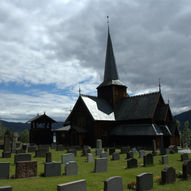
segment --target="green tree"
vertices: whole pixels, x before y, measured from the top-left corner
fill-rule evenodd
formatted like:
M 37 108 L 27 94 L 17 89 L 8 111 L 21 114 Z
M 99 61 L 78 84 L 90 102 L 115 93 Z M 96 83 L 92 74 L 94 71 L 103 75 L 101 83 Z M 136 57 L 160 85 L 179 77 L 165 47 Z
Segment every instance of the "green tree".
M 191 143 L 191 129 L 188 127 L 190 126 L 189 121 L 186 121 L 184 124 L 184 128 L 182 134 L 182 138 L 183 144 L 185 144 L 190 145 Z
M 176 124 L 179 131 L 180 130 L 181 124 L 179 120 L 176 120 Z
M 2 122 L 0 120 L 0 140 L 3 140 L 4 134 L 5 132 L 2 126 Z
M 29 133 L 28 129 L 25 129 L 20 135 L 18 138 L 18 141 L 20 141 L 24 143 L 28 143 L 29 141 Z

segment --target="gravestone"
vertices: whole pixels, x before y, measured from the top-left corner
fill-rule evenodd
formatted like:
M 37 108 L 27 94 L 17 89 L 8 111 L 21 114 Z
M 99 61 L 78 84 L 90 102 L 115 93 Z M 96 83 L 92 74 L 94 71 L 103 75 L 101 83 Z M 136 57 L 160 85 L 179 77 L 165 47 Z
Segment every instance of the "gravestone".
M 52 143 L 51 145 L 51 149 L 56 149 L 56 145 L 57 147 L 56 143 Z
M 133 154 L 137 152 L 136 148 L 135 147 L 131 149 L 131 152 L 133 152 Z
M 49 152 L 49 145 L 38 145 L 38 150 L 44 149 L 42 150 L 48 150 L 45 152 Z
M 21 154 L 15 154 L 14 157 L 14 161 L 15 165 L 18 161 L 31 161 L 31 154 L 19 153 Z
M 108 158 L 108 156 L 106 152 L 101 152 L 100 157 L 101 158 Z
M 160 153 L 161 155 L 165 155 L 166 153 L 166 151 L 164 147 L 164 139 L 162 135 L 160 138 Z
M 10 186 L 0 186 L 0 191 L 12 191 L 12 187 Z
M 52 162 L 52 153 L 51 152 L 47 152 L 46 155 L 46 163 L 51 162 Z
M 97 139 L 96 142 L 96 148 L 98 149 L 102 149 L 102 140 L 101 139 Z
M 186 162 L 185 160 L 182 166 L 183 178 L 187 179 L 189 174 L 190 177 L 191 175 L 191 160 L 187 160 Z
M 153 155 L 150 153 L 147 154 L 143 156 L 145 157 L 143 158 L 144 160 L 143 159 L 144 165 L 144 166 L 151 165 L 153 165 Z
M 10 163 L 8 162 L 0 162 L 0 179 L 9 179 L 9 177 Z
M 111 154 L 115 152 L 115 148 L 113 147 L 111 148 L 109 148 L 109 155 L 113 155 Z
M 169 156 L 166 155 L 162 156 L 162 164 L 168 164 L 168 157 Z
M 78 165 L 75 161 L 71 161 L 67 163 L 66 162 L 65 169 L 65 175 L 69 176 L 70 175 L 77 175 L 78 173 Z
M 82 180 L 75 181 L 63 184 L 58 184 L 57 187 L 57 191 L 86 191 L 86 180 L 82 179 Z
M 130 147 L 121 147 L 121 151 L 120 154 L 125 154 L 130 151 Z
M 188 155 L 188 153 L 185 153 L 181 154 L 181 161 L 189 160 Z
M 138 166 L 137 159 L 133 158 L 131 158 L 127 160 L 127 168 L 137 168 Z
M 126 155 L 126 159 L 134 158 L 134 154 L 131 150 L 130 152 L 127 152 Z
M 136 176 L 136 191 L 140 191 L 149 190 L 153 188 L 153 174 L 151 173 L 143 173 Z
M 113 153 L 112 154 L 112 159 L 110 160 L 120 160 L 120 154 L 115 152 Z
M 61 163 L 57 162 L 47 162 L 49 163 L 44 163 L 44 176 L 47 177 L 57 176 L 61 176 Z
M 16 153 L 16 137 L 13 137 L 12 144 L 11 152 L 14 153 Z
M 156 140 L 153 139 L 152 144 L 152 152 L 153 156 L 156 156 L 157 152 L 156 151 Z
M 123 191 L 123 187 L 122 178 L 119 176 L 113 176 L 115 177 L 111 177 L 104 181 L 104 191 Z
M 22 144 L 22 150 L 26 151 L 27 149 L 27 144 Z
M 35 157 L 39 157 L 38 158 L 42 157 L 46 157 L 46 153 L 49 152 L 45 147 L 45 149 L 41 148 L 35 151 Z
M 73 153 L 76 158 L 77 155 L 77 150 L 74 148 L 68 148 L 67 151 L 67 153 Z
M 88 163 L 92 163 L 93 161 L 93 155 L 90 153 L 88 153 L 87 156 L 87 161 Z
M 58 144 L 60 145 L 56 145 L 56 151 L 64 151 L 65 149 L 64 145 Z
M 20 161 L 16 163 L 16 170 L 15 174 L 16 178 L 21 178 L 36 177 L 37 175 L 37 161 Z
M 19 154 L 24 153 L 22 154 L 26 153 L 26 151 L 22 149 L 18 149 L 20 150 L 16 150 L 16 154 Z
M 2 153 L 2 158 L 11 158 L 11 139 L 10 135 L 6 134 L 4 137 L 4 149 Z
M 174 168 L 172 167 L 165 167 L 161 172 L 162 185 L 163 184 L 170 184 L 175 182 L 176 180 L 176 173 Z
M 28 152 L 31 153 L 36 151 L 36 146 L 29 146 L 28 148 Z
M 95 152 L 96 156 L 100 155 L 102 151 L 102 149 L 98 149 L 96 148 Z
M 94 171 L 95 173 L 102 172 L 106 172 L 107 170 L 108 162 L 106 158 L 99 158 L 95 159 L 95 166 Z
M 139 153 L 139 158 L 143 158 L 143 157 L 145 154 L 144 150 L 140 150 Z
M 91 153 L 91 148 L 90 147 L 86 145 L 85 147 L 84 145 L 82 152 L 84 156 L 87 156 L 88 153 Z
M 167 154 L 171 153 L 170 152 L 170 149 L 169 148 L 165 148 L 166 155 Z
M 61 160 L 62 164 L 66 163 L 70 161 L 75 161 L 74 153 L 66 153 L 68 154 L 64 154 L 61 156 Z

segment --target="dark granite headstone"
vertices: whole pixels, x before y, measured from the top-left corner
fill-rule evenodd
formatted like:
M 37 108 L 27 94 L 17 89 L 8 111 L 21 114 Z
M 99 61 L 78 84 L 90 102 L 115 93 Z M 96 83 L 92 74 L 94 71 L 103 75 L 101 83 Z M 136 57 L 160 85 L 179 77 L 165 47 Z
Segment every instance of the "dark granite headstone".
M 48 162 L 50 163 L 45 163 L 44 166 L 44 176 L 47 177 L 57 176 L 61 176 L 61 163 L 57 162 Z
M 127 168 L 137 168 L 138 166 L 137 159 L 133 158 L 131 158 L 127 160 Z
M 26 153 L 26 151 L 22 149 L 18 149 L 20 150 L 16 150 L 16 154 Z
M 71 161 L 67 163 L 66 162 L 65 169 L 65 175 L 69 176 L 72 175 L 77 175 L 78 173 L 78 165 L 75 161 Z
M 10 163 L 8 162 L 0 162 L 0 179 L 9 179 L 9 177 Z
M 36 146 L 29 146 L 28 148 L 28 152 L 31 152 L 29 153 L 34 152 L 36 151 Z
M 11 139 L 10 135 L 6 134 L 4 137 L 4 149 L 2 153 L 2 157 L 5 158 L 11 158 Z
M 170 184 L 175 182 L 176 180 L 176 173 L 174 168 L 172 167 L 165 167 L 161 172 L 162 184 Z
M 136 191 L 140 191 L 149 190 L 153 188 L 153 174 L 151 173 L 143 173 L 136 176 Z
M 186 178 L 189 176 L 191 176 L 191 160 L 187 160 L 186 162 L 185 160 L 182 166 L 183 176 L 183 178 L 187 179 Z
M 182 154 L 181 155 L 181 161 L 189 160 L 188 153 L 184 153 Z
M 123 187 L 122 178 L 119 176 L 113 176 L 115 177 L 111 177 L 104 181 L 104 191 L 123 191 Z
M 12 187 L 10 186 L 0 186 L 0 191 L 12 191 Z
M 156 140 L 153 139 L 152 144 L 152 153 L 154 157 L 157 153 L 156 150 Z
M 97 172 L 95 173 L 100 172 L 106 172 L 107 171 L 108 161 L 106 158 L 98 158 L 96 159 L 95 160 L 95 165 L 94 172 Z
M 131 150 L 130 152 L 127 152 L 126 155 L 126 159 L 134 158 L 134 154 Z
M 80 180 L 76 181 L 63 184 L 58 184 L 57 187 L 57 191 L 86 191 L 86 180 L 82 179 L 84 180 Z
M 44 149 L 41 148 L 41 149 L 36 150 L 35 153 L 35 157 L 46 157 L 46 153 L 49 152 L 46 148 Z
M 150 153 L 147 154 L 143 156 L 145 157 L 143 158 L 144 160 L 143 159 L 144 165 L 144 166 L 151 165 L 153 165 L 153 155 Z
M 22 153 L 20 154 L 15 154 L 14 157 L 14 161 L 15 165 L 18 161 L 31 161 L 31 154 L 28 154 Z
M 121 151 L 120 154 L 125 154 L 130 151 L 130 147 L 121 147 Z
M 22 144 L 22 150 L 26 151 L 27 149 L 27 144 Z
M 111 154 L 113 155 L 112 156 L 111 160 L 120 160 L 120 154 L 115 152 Z

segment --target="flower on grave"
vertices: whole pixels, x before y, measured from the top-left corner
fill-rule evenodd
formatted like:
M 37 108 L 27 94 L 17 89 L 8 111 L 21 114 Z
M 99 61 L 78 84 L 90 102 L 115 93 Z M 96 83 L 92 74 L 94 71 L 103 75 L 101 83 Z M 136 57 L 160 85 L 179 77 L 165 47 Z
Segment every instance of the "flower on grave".
M 155 176 L 154 178 L 157 183 L 160 184 L 161 182 L 161 177 L 159 176 Z
M 136 188 L 136 182 L 132 182 L 127 185 L 128 189 L 132 189 L 135 190 Z

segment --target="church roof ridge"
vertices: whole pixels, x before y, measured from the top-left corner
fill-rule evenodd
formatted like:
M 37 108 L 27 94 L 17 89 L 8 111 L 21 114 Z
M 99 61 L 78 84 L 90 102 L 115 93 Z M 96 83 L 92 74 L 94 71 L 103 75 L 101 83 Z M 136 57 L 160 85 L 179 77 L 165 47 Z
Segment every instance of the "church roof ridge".
M 130 98 L 141 97 L 150 95 L 159 94 L 161 93 L 159 91 L 155 91 L 155 92 L 146 93 L 132 96 L 127 97 L 125 98 Z

